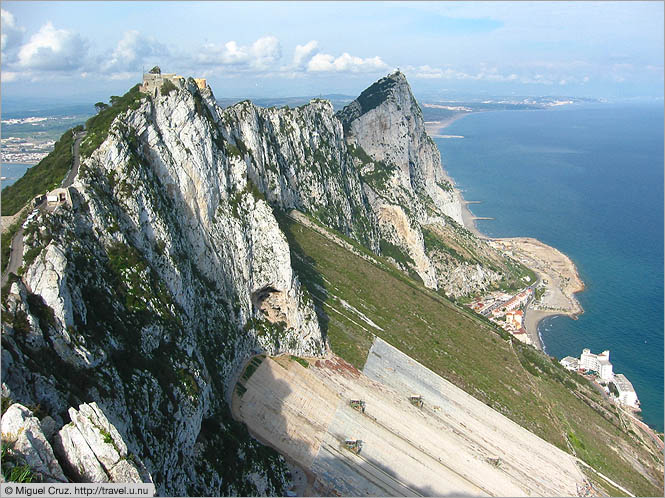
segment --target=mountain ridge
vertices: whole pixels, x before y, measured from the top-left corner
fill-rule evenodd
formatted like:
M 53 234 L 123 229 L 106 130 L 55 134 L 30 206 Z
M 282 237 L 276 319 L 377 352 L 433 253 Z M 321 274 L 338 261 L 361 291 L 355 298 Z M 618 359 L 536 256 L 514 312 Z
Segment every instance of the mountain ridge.
M 509 279 L 501 256 L 474 241 L 452 216 L 460 202 L 443 175 L 438 150 L 426 134 L 419 109 L 404 77 L 398 74 L 390 81 L 390 97 L 348 121 L 348 134 L 329 103 L 316 99 L 296 109 L 261 109 L 246 101 L 222 110 L 209 87 L 200 88 L 190 77 L 147 97 L 135 88 L 87 123 L 88 134 L 81 144 L 81 166 L 70 192 L 72 204 L 39 211 L 24 225 L 24 267 L 3 291 L 3 398 L 40 407 L 62 428 L 71 417 L 70 409 L 93 401 L 149 471 L 160 494 L 281 494 L 287 483 L 285 462 L 277 453 L 256 443 L 229 412 L 229 401 L 244 362 L 257 353 L 323 357 L 329 348 L 324 313 L 313 297 L 317 287 L 303 285 L 292 244 L 279 224 L 282 211 L 297 209 L 372 254 L 380 255 L 432 291 L 443 287 L 452 271 L 462 275 L 448 293 L 461 296 Z M 447 236 L 466 245 L 470 255 L 461 260 L 432 244 L 426 248 L 423 227 L 452 228 Z

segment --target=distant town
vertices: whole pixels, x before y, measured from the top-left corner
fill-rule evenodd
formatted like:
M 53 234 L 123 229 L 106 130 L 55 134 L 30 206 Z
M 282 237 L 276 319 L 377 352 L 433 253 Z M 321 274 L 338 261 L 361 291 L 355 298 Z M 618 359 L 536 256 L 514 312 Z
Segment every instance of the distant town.
M 50 140 L 41 142 L 37 142 L 30 139 L 15 137 L 10 137 L 1 139 L 2 155 L 2 163 L 36 164 L 49 154 L 53 149 L 56 141 Z

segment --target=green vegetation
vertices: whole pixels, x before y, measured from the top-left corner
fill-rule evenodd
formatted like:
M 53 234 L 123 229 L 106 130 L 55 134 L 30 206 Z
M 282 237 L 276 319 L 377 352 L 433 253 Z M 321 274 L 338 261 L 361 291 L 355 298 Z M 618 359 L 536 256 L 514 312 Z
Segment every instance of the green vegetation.
M 304 367 L 307 368 L 309 367 L 309 362 L 306 360 L 302 358 L 292 355 L 290 355 L 290 359 L 298 363 Z
M 362 92 L 356 100 L 361 105 L 361 115 L 366 113 L 382 104 L 386 100 L 392 89 L 396 84 L 395 80 L 386 77 L 381 79 Z
M 139 91 L 140 85 L 137 84 L 121 97 L 115 96 L 111 96 L 110 101 L 111 105 L 106 108 L 101 110 L 98 114 L 90 118 L 86 123 L 87 136 L 82 142 L 80 148 L 81 158 L 88 157 L 101 145 L 108 135 L 113 120 L 121 113 L 129 109 L 138 109 L 141 100 L 145 95 Z
M 415 265 L 414 260 L 399 247 L 382 238 L 380 240 L 380 250 L 382 255 L 393 259 L 397 262 L 407 267 Z
M 387 181 L 391 178 L 396 168 L 393 164 L 389 164 L 382 161 L 374 161 L 360 145 L 348 144 L 348 150 L 351 156 L 361 161 L 363 168 L 361 168 L 361 176 L 364 182 L 368 183 L 379 193 L 385 190 Z M 370 164 L 374 166 L 365 168 Z
M 6 411 L 14 402 L 10 397 L 6 396 L 1 396 L 0 400 L 1 414 L 3 416 Z
M 173 312 L 174 308 L 172 298 L 165 285 L 158 277 L 136 248 L 118 242 L 111 245 L 107 248 L 107 252 L 109 260 L 108 264 L 114 276 L 116 297 L 123 299 L 126 310 L 137 315 L 147 323 L 159 318 L 168 324 L 181 325 L 179 317 Z
M 13 446 L 15 443 L 14 435 L 8 435 L 3 433 L 3 440 L 0 448 L 0 457 L 3 482 L 31 483 L 35 477 L 32 469 L 13 453 Z
M 24 175 L 13 184 L 3 189 L 1 205 L 2 216 L 14 215 L 37 195 L 44 194 L 60 185 L 72 166 L 73 162 L 72 150 L 74 133 L 81 130 L 81 126 L 66 131 L 56 143 L 53 151 L 36 165 L 28 169 Z
M 591 469 L 587 467 L 579 465 L 581 471 L 592 484 L 598 490 L 604 495 L 614 497 L 618 497 L 627 496 L 625 492 L 614 486 L 601 477 L 598 473 Z
M 170 80 L 166 79 L 161 86 L 160 90 L 160 94 L 163 96 L 168 95 L 173 91 L 177 91 L 178 90 L 174 83 Z
M 244 385 L 239 382 L 238 382 L 235 389 L 239 397 L 242 397 L 247 390 L 247 389 Z
M 421 228 L 424 240 L 425 249 L 428 253 L 433 250 L 443 251 L 443 252 L 447 253 L 460 262 L 469 261 L 468 259 L 458 253 L 453 246 L 443 243 L 442 239 L 431 230 L 425 227 Z
M 12 325 L 16 333 L 25 337 L 30 331 L 30 326 L 26 312 L 22 310 L 17 310 L 14 315 L 13 321 Z
M 422 231 L 426 253 L 435 260 L 440 259 L 452 258 L 457 263 L 478 264 L 503 276 L 501 280 L 494 283 L 490 290 L 500 290 L 510 293 L 516 292 L 535 282 L 537 277 L 533 271 L 520 263 L 499 253 L 482 244 L 465 229 L 447 217 L 445 227 L 435 226 L 423 227 Z
M 249 379 L 258 368 L 261 364 L 265 358 L 265 355 L 260 355 L 252 358 L 245 369 L 243 373 L 241 378 L 246 381 L 250 380 Z
M 361 146 L 352 144 L 348 144 L 348 149 L 350 154 L 361 161 L 363 165 L 368 164 L 373 162 L 372 158 L 371 158 Z
M 608 387 L 611 393 L 616 397 L 620 396 L 619 395 L 618 389 L 617 389 L 615 384 L 613 382 L 609 382 L 608 385 Z
M 396 166 L 380 161 L 375 161 L 372 172 L 361 172 L 361 176 L 362 180 L 370 185 L 379 193 L 385 191 L 387 187 L 387 183 L 396 169 Z
M 99 429 L 105 443 L 110 444 L 114 444 L 114 442 L 110 432 L 103 428 Z
M 580 458 L 628 488 L 637 495 L 655 495 L 661 492 L 663 476 L 650 467 L 647 475 L 633 466 L 634 457 L 622 457 L 613 448 L 630 447 L 642 463 L 654 461 L 655 450 L 651 453 L 622 427 L 615 409 L 588 381 L 566 370 L 555 359 L 517 341 L 482 317 L 463 309 L 400 272 L 381 258 L 374 257 L 374 264 L 350 253 L 316 232 L 278 213 L 278 220 L 289 241 L 294 268 L 315 302 L 320 325 L 328 337 L 333 351 L 358 368 L 362 368 L 375 335 L 380 337 L 514 421 L 565 451 L 573 447 Z M 351 310 L 339 306 L 336 298 L 343 299 L 366 315 L 383 330 L 372 327 Z M 365 248 L 356 246 L 359 251 L 368 254 Z
M 437 182 L 437 185 L 445 191 L 448 192 L 453 192 L 453 187 L 450 181 L 446 180 L 442 181 L 444 182 Z

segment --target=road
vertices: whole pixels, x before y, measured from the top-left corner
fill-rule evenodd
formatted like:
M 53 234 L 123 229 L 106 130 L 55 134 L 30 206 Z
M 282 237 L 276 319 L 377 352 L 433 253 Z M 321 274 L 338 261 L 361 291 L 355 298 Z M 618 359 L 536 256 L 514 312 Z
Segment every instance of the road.
M 80 159 L 79 148 L 81 140 L 86 136 L 86 132 L 82 132 L 75 135 L 75 140 L 73 146 L 73 163 L 69 173 L 63 181 L 62 187 L 68 187 L 72 185 L 75 178 L 78 173 L 80 163 Z
M 8 280 L 9 273 L 17 273 L 18 269 L 22 265 L 23 247 L 23 227 L 21 226 L 12 240 L 9 263 L 6 272 L 2 275 L 1 284 L 3 288 Z
M 659 448 L 662 452 L 665 448 L 665 444 L 656 434 L 652 428 L 632 414 L 626 410 L 622 408 L 620 408 L 624 414 L 631 418 L 644 432 L 646 432 Z

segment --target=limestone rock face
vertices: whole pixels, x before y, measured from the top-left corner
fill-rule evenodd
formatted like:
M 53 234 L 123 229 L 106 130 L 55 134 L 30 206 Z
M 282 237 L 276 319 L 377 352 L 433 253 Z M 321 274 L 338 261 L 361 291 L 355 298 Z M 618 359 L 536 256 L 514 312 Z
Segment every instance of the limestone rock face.
M 361 156 L 361 172 L 367 194 L 374 212 L 378 214 L 380 235 L 388 243 L 399 247 L 412 261 L 411 266 L 418 274 L 427 287 L 438 288 L 435 270 L 426 255 L 420 225 L 437 221 L 445 223 L 444 215 L 462 225 L 460 200 L 443 170 L 438 149 L 426 132 L 421 110 L 412 93 L 404 75 L 399 71 L 379 80 L 362 93 L 357 99 L 337 114 L 341 120 L 350 146 L 362 149 L 365 157 Z
M 80 405 L 78 411 L 73 408 L 68 409 L 72 422 L 63 427 L 54 438 L 55 449 L 65 469 L 75 478 L 76 482 L 152 482 L 143 465 L 134 455 L 129 455 L 125 443 L 114 425 L 110 423 L 100 408 L 94 403 Z M 143 471 L 144 477 L 142 478 L 139 468 Z
M 21 404 L 15 403 L 10 406 L 2 417 L 1 421 L 3 444 L 10 445 L 9 458 L 25 462 L 32 471 L 36 480 L 43 482 L 68 482 L 48 440 L 44 434 L 39 419 L 33 416 L 32 412 Z
M 106 481 L 135 475 L 122 458 L 128 452 L 141 458 L 162 495 L 227 495 L 282 494 L 285 478 L 286 462 L 273 451 L 264 451 L 230 415 L 228 403 L 243 361 L 256 352 L 319 356 L 327 349 L 312 302 L 292 269 L 289 246 L 273 211 L 283 206 L 318 211 L 345 234 L 371 241 L 370 211 L 357 173 L 342 173 L 353 164 L 344 155 L 343 131 L 329 104 L 318 102 L 299 110 L 260 110 L 247 103 L 225 110 L 218 107 L 209 89 L 201 91 L 192 80 L 181 88 L 155 98 L 146 96 L 116 118 L 99 146 L 83 159 L 71 192 L 73 206 L 36 214 L 26 226 L 24 244 L 38 253 L 21 278 L 10 286 L 3 318 L 3 395 L 41 405 L 60 427 L 71 419 L 54 437 L 56 447 L 73 479 Z M 102 409 L 111 437 L 116 427 L 124 437 L 110 445 L 103 442 L 95 407 Z M 327 187 L 319 184 L 335 156 L 340 170 Z M 236 450 L 247 456 L 241 460 L 235 457 Z

